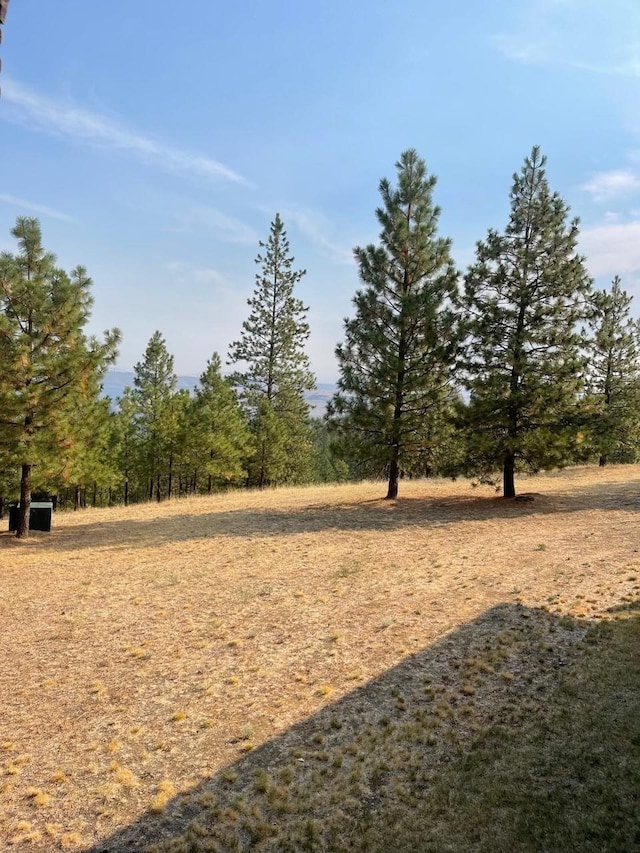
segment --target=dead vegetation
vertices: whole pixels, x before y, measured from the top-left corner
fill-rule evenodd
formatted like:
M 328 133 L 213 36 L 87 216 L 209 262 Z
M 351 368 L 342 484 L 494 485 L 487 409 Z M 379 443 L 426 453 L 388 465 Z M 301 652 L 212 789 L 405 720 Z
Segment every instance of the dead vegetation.
M 540 717 L 564 672 L 591 672 L 584 662 L 596 626 L 632 615 L 640 587 L 640 540 L 636 522 L 640 501 L 640 466 L 578 470 L 526 480 L 533 502 L 508 502 L 461 482 L 403 482 L 398 503 L 380 501 L 381 484 L 245 493 L 55 516 L 52 534 L 36 534 L 25 543 L 0 534 L 0 690 L 3 698 L 0 722 L 0 838 L 31 850 L 383 850 L 384 826 L 393 826 L 398 850 L 441 850 L 441 835 L 426 847 L 427 828 L 418 815 L 431 814 L 429 826 L 455 840 L 455 828 L 446 825 L 447 803 L 462 812 L 471 807 L 451 767 L 480 781 L 482 772 L 464 765 L 490 748 L 497 732 L 523 731 Z M 465 839 L 446 850 L 494 849 Z

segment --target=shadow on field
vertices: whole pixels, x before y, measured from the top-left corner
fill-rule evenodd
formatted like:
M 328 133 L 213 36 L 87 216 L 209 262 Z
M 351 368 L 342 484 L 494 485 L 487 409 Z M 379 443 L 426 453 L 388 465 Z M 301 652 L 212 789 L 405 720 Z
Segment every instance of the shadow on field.
M 574 502 L 588 505 L 598 509 L 610 509 L 617 510 L 621 509 L 640 510 L 640 478 L 623 482 L 612 482 L 608 481 L 597 483 L 592 481 L 588 487 L 579 487 L 572 491 L 571 500 Z
M 519 605 L 500 605 L 246 755 L 194 789 L 177 796 L 91 848 L 90 853 L 237 851 L 285 851 L 441 853 L 534 851 L 608 853 L 639 849 L 640 725 L 636 711 L 640 619 L 630 611 L 620 620 L 590 626 Z
M 395 502 L 379 500 L 308 506 L 297 509 L 290 507 L 283 509 L 244 509 L 196 514 L 179 513 L 180 499 L 172 503 L 175 511 L 170 517 L 126 520 L 121 513 L 117 519 L 76 525 L 56 530 L 54 522 L 52 546 L 65 551 L 100 546 L 121 550 L 197 539 L 244 536 L 275 537 L 283 535 L 337 531 L 391 530 L 407 527 L 435 528 L 464 523 L 583 511 L 587 508 L 635 512 L 640 509 L 640 480 L 635 482 L 598 484 L 584 489 L 578 488 L 570 494 L 533 494 L 531 501 L 473 495 L 444 498 L 405 497 Z M 50 542 L 48 535 L 43 541 Z

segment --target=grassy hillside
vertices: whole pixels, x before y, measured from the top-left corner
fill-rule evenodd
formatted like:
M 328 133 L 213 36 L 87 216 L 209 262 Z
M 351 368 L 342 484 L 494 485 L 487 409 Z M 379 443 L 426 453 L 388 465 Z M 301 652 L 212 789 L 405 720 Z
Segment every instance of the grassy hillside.
M 633 850 L 639 845 L 640 733 L 637 720 L 640 467 L 576 470 L 528 480 L 533 503 L 508 502 L 461 482 L 403 482 L 398 503 L 384 502 L 380 483 L 195 498 L 166 504 L 56 515 L 53 531 L 19 543 L 6 533 L 0 534 L 0 694 L 3 698 L 0 720 L 0 839 L 30 849 L 197 851 L 211 850 L 426 851 Z

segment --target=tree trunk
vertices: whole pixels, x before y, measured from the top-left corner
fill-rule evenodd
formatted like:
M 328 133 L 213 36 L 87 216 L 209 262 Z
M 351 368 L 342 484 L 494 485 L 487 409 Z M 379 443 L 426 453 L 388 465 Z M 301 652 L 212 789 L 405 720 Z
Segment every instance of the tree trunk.
M 16 535 L 17 538 L 27 538 L 29 534 L 29 525 L 31 502 L 31 464 L 23 463 L 21 470 L 20 497 L 20 506 L 18 516 Z
M 160 472 L 158 471 L 156 475 L 156 501 L 159 502 L 161 501 L 160 478 Z
M 74 511 L 77 511 L 80 507 L 80 500 L 81 496 L 80 491 L 80 486 L 76 484 L 74 492 Z
M 0 496 L 0 519 L 3 519 L 4 517 L 5 500 L 3 496 Z
M 515 485 L 515 456 L 513 452 L 509 450 L 505 452 L 503 467 L 503 496 L 506 498 L 513 498 L 516 496 Z
M 95 480 L 93 484 L 92 499 L 92 507 L 96 509 L 97 503 L 97 484 Z
M 168 484 L 168 498 L 170 501 L 172 496 L 173 480 L 173 454 L 171 451 L 169 458 Z
M 406 332 L 401 314 L 401 323 L 402 323 L 398 348 L 398 361 L 399 367 L 396 379 L 394 411 L 393 415 L 392 448 L 392 457 L 390 461 L 387 499 L 396 499 L 398 494 L 399 466 L 400 450 L 404 412 L 405 377 L 406 373 Z M 409 288 L 408 272 L 405 268 L 403 284 L 403 295 L 407 293 Z M 410 205 L 408 214 L 410 216 Z
M 391 461 L 389 471 L 387 499 L 396 499 L 398 495 L 399 467 L 398 463 L 397 452 L 397 446 L 394 450 L 394 457 Z
M 599 458 L 599 466 L 602 467 L 606 466 L 607 461 L 606 457 L 603 453 Z
M 124 485 L 124 506 L 127 507 L 129 503 L 129 483 L 128 479 L 126 479 Z

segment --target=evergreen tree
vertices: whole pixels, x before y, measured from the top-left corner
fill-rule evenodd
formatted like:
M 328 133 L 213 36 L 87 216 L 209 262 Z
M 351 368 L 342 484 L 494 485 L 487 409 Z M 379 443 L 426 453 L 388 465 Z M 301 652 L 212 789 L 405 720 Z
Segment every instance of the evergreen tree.
M 0 519 L 4 518 L 7 505 L 7 501 L 12 499 L 16 496 L 20 478 L 17 457 L 13 455 L 11 448 L 7 447 L 4 443 L 0 442 Z
M 180 487 L 181 473 L 188 461 L 190 446 L 190 417 L 192 409 L 192 399 L 189 392 L 185 389 L 180 389 L 171 396 L 166 414 L 165 446 L 166 452 L 166 495 L 170 500 Z
M 437 407 L 425 421 L 424 428 L 420 444 L 415 450 L 414 454 L 408 457 L 406 466 L 411 476 L 428 477 L 440 476 L 447 477 L 456 476 L 464 465 L 465 455 L 464 433 L 457 426 L 457 413 L 463 404 L 462 397 L 451 391 L 442 405 Z
M 126 386 L 122 396 L 118 400 L 118 408 L 112 426 L 112 442 L 122 490 L 122 501 L 126 507 L 133 500 L 140 499 L 147 494 L 145 487 L 140 485 L 140 469 L 139 462 L 140 454 L 138 444 L 138 431 L 136 421 L 136 414 L 138 410 L 138 404 L 132 389 Z
M 267 243 L 259 242 L 265 253 L 257 255 L 256 263 L 260 266 L 253 295 L 248 301 L 251 311 L 243 325 L 240 339 L 231 344 L 227 363 L 242 365 L 231 377 L 247 413 L 254 438 L 255 452 L 250 462 L 250 481 L 260 487 L 285 481 L 298 481 L 307 475 L 311 436 L 309 422 L 309 408 L 303 393 L 315 387 L 315 381 L 304 347 L 309 336 L 309 328 L 306 318 L 308 309 L 294 294 L 294 289 L 305 274 L 304 270 L 295 271 L 288 241 L 281 217 L 276 213 Z
M 344 482 L 348 480 L 350 475 L 349 466 L 335 447 L 327 421 L 319 418 L 313 418 L 312 424 L 314 444 L 313 451 L 313 482 L 326 483 Z
M 175 451 L 174 436 L 177 427 L 173 402 L 177 381 L 177 377 L 174 371 L 174 360 L 167 350 L 165 339 L 157 330 L 152 336 L 146 348 L 143 359 L 134 367 L 134 387 L 131 394 L 134 405 L 134 421 L 136 428 L 136 446 L 143 477 L 147 485 L 147 496 L 150 501 L 155 496 L 157 501 L 171 492 L 174 455 Z
M 81 265 L 69 275 L 57 267 L 55 256 L 43 250 L 40 226 L 36 218 L 19 217 L 11 234 L 18 240 L 19 254 L 3 253 L 0 258 L 0 443 L 8 456 L 18 463 L 20 470 L 20 508 L 17 535 L 25 538 L 28 534 L 33 469 L 49 466 L 61 447 L 74 439 L 73 418 L 87 401 L 86 386 L 95 381 L 115 358 L 119 335 L 117 330 L 107 331 L 103 343 L 83 333 L 92 307 L 91 280 Z
M 100 385 L 84 390 L 82 404 L 70 412 L 68 433 L 73 438 L 60 446 L 50 471 L 46 473 L 46 482 L 59 493 L 73 491 L 74 509 L 86 505 L 87 494 L 93 506 L 97 505 L 99 492 L 110 488 L 117 482 L 118 473 L 113 456 L 109 452 L 112 429 L 111 425 L 110 400 L 99 397 Z
M 549 189 L 545 169 L 546 159 L 535 146 L 518 174 L 513 175 L 510 218 L 503 234 L 490 229 L 485 240 L 477 243 L 476 260 L 466 274 L 464 302 L 469 333 L 466 366 L 470 399 L 467 412 L 472 469 L 483 476 L 501 466 L 504 497 L 515 497 L 515 470 L 520 466 L 532 471 L 566 464 L 580 439 L 576 418 L 577 401 L 583 376 L 582 342 L 579 326 L 585 319 L 585 306 L 591 284 L 582 259 L 576 252 L 578 219 L 568 220 L 569 208 L 561 197 Z
M 220 356 L 214 353 L 201 377 L 199 386 L 196 390 L 191 419 L 191 430 L 195 447 L 194 470 L 194 489 L 210 493 L 214 490 L 240 484 L 247 477 L 246 460 L 250 451 L 250 435 L 230 382 L 222 377 Z
M 587 377 L 589 402 L 594 404 L 596 410 L 593 426 L 594 439 L 601 466 L 609 462 L 631 462 L 636 460 L 640 441 L 640 330 L 638 322 L 633 320 L 630 315 L 631 297 L 622 289 L 620 278 L 616 275 L 609 290 L 598 290 L 593 295 L 590 322 L 593 334 L 590 342 Z
M 458 340 L 457 323 L 453 310 L 458 276 L 450 255 L 450 241 L 437 235 L 440 210 L 432 202 L 436 178 L 427 174 L 425 163 L 414 150 L 407 150 L 396 164 L 399 186 L 394 189 L 386 178 L 379 183 L 383 206 L 375 211 L 381 227 L 380 244 L 354 249 L 364 289 L 355 292 L 355 318 L 345 320 L 345 341 L 335 350 L 340 369 L 339 390 L 328 407 L 329 420 L 350 454 L 366 470 L 388 475 L 387 499 L 397 498 L 400 470 L 409 470 L 428 444 L 437 445 L 441 439 L 437 427 L 453 399 L 452 370 Z

